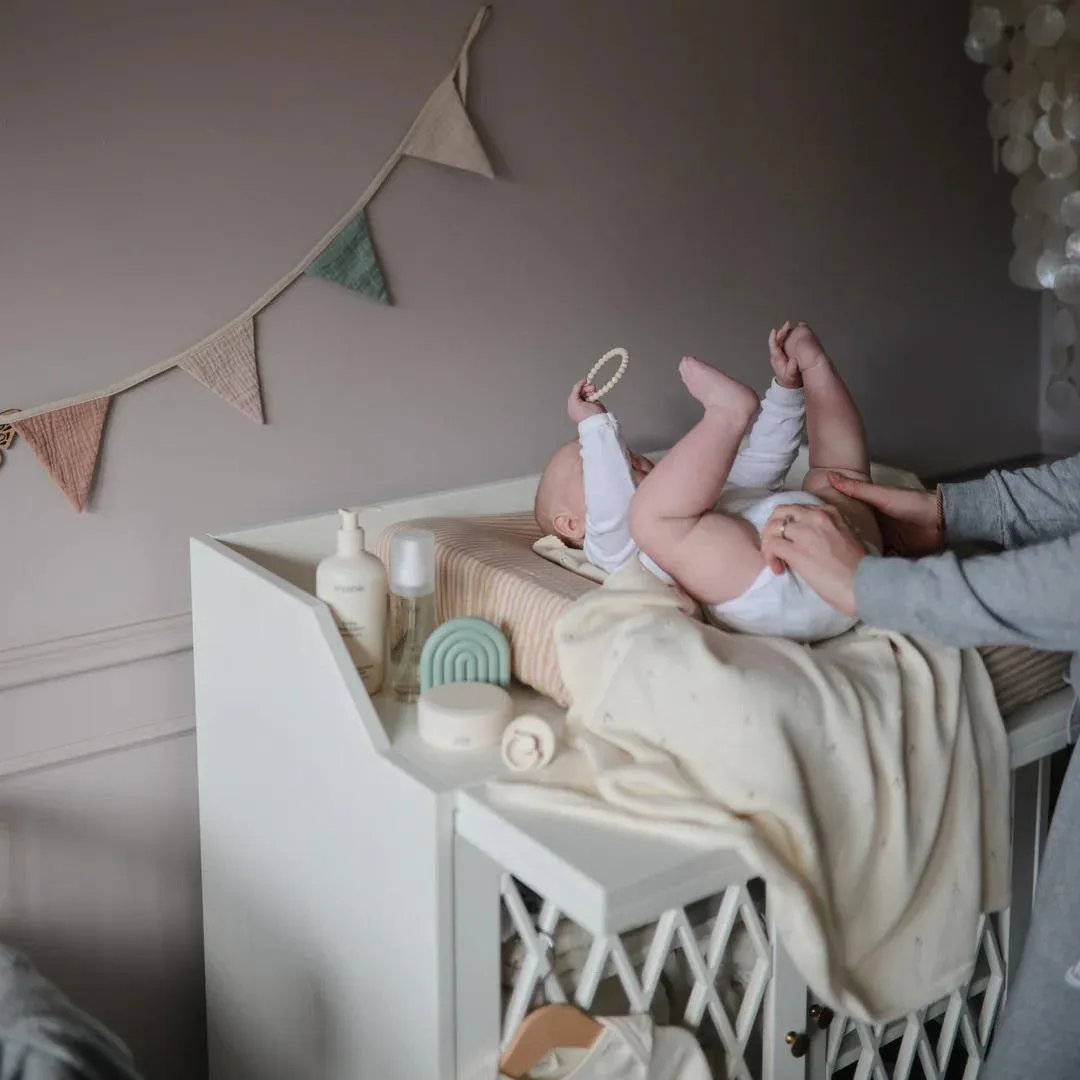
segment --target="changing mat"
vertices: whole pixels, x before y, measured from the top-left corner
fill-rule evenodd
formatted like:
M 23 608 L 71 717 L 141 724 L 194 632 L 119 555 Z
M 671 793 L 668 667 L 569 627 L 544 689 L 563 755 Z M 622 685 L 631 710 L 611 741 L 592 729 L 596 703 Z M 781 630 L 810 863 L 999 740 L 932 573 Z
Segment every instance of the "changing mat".
M 392 535 L 401 529 L 417 527 L 431 530 L 435 534 L 437 571 L 437 617 L 440 622 L 462 616 L 480 617 L 498 626 L 507 635 L 510 645 L 513 677 L 549 696 L 565 707 L 569 699 L 559 673 L 552 630 L 559 616 L 571 602 L 595 587 L 595 583 L 544 560 L 533 551 L 533 544 L 541 535 L 531 512 L 492 517 L 424 519 L 392 525 L 380 535 L 374 551 L 387 565 Z
M 486 619 L 500 627 L 510 640 L 513 676 L 565 706 L 570 702 L 556 660 L 554 625 L 571 602 L 597 586 L 596 581 L 539 556 L 532 548 L 542 537 L 530 511 L 490 517 L 425 519 L 391 526 L 379 537 L 374 550 L 386 562 L 392 535 L 403 527 L 425 527 L 435 533 L 438 570 L 438 620 L 470 615 Z M 1065 654 L 1044 653 L 1015 645 L 979 649 L 991 677 L 1001 711 L 1004 715 L 1061 687 L 1070 657 Z

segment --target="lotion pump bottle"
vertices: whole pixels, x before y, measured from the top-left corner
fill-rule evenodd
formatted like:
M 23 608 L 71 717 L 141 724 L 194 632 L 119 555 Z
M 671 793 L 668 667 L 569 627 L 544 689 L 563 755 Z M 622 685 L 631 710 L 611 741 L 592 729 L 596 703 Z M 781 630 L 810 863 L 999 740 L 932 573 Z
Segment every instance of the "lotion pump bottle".
M 390 555 L 390 686 L 393 696 L 402 702 L 416 702 L 420 693 L 420 660 L 423 647 L 436 625 L 436 580 L 435 537 L 430 531 L 419 529 L 405 529 L 392 536 Z
M 349 653 L 369 694 L 375 694 L 383 687 L 385 670 L 387 601 L 387 576 L 380 559 L 364 550 L 364 532 L 359 523 L 357 510 L 341 509 L 336 553 L 321 560 L 316 569 L 316 595 L 329 605 Z

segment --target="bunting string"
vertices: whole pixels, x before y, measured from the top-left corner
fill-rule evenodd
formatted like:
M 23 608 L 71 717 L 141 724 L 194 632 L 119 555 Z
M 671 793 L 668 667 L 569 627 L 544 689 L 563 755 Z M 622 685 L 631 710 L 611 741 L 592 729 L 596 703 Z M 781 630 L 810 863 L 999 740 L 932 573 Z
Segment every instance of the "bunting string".
M 257 365 L 253 319 L 304 274 L 320 276 L 383 303 L 390 303 L 390 296 L 371 240 L 365 210 L 405 155 L 493 177 L 492 167 L 469 118 L 466 106 L 469 75 L 469 50 L 490 15 L 490 6 L 483 6 L 475 14 L 451 72 L 436 87 L 402 139 L 357 200 L 297 264 L 235 318 L 180 353 L 142 369 L 106 387 L 31 408 L 8 411 L 3 421 L 23 436 L 78 511 L 85 507 L 110 399 L 171 370 L 181 368 L 254 421 L 264 421 Z

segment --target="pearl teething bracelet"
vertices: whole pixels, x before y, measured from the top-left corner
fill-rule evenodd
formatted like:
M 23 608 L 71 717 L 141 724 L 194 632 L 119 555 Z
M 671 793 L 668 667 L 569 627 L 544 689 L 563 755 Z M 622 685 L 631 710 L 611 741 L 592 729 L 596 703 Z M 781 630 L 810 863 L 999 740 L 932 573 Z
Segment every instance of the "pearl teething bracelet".
M 626 372 L 629 364 L 629 354 L 625 348 L 618 347 L 610 350 L 601 357 L 593 366 L 586 377 L 586 384 L 592 384 L 597 374 L 606 364 L 615 359 L 619 359 L 619 365 L 614 375 L 602 386 L 586 399 L 591 402 L 597 401 L 614 388 Z

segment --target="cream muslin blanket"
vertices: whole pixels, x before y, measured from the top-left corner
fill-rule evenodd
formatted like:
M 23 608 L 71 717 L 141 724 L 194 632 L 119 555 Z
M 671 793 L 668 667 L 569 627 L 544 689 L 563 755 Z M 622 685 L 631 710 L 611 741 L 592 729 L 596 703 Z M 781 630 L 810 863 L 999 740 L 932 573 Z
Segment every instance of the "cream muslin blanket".
M 812 648 L 777 639 L 730 634 L 685 618 L 671 593 L 634 564 L 570 605 L 555 627 L 560 672 L 572 699 L 567 724 L 575 750 L 545 772 L 491 785 L 498 798 L 521 805 L 668 836 L 675 842 L 734 849 L 768 883 L 770 903 L 785 947 L 808 984 L 822 1000 L 849 1016 L 875 1022 L 900 1017 L 953 991 L 972 975 L 979 914 L 1008 906 L 1010 875 L 1009 769 L 1006 737 L 988 676 L 977 654 L 864 627 Z

